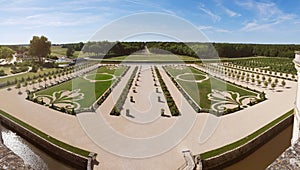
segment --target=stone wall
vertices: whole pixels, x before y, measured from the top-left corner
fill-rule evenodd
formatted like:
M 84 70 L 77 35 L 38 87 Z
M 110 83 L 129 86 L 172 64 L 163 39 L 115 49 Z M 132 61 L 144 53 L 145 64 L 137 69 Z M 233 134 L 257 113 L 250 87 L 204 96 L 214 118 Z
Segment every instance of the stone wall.
M 87 167 L 89 158 L 78 155 L 50 143 L 42 138 L 41 138 L 28 130 L 12 121 L 1 115 L 0 116 L 0 121 L 2 125 L 15 132 L 20 136 L 31 143 L 45 152 L 54 158 L 67 164 L 77 169 L 88 169 L 92 167 Z
M 241 160 L 247 156 L 252 153 L 279 133 L 290 125 L 292 124 L 294 115 L 291 115 L 266 132 L 257 137 L 244 145 L 241 146 L 233 150 L 229 151 L 225 153 L 205 160 L 202 160 L 203 169 L 207 170 L 216 169 L 221 169 L 228 166 L 233 164 Z

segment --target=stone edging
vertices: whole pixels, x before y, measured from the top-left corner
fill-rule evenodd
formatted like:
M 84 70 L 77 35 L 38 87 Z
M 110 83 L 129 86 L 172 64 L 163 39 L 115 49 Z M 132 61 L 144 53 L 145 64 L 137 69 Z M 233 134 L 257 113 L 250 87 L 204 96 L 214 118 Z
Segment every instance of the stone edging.
M 202 160 L 203 169 L 206 170 L 221 169 L 225 167 L 229 166 L 243 159 L 255 151 L 260 147 L 266 143 L 287 127 L 292 124 L 294 115 L 292 114 L 272 127 L 268 130 L 252 140 L 245 144 L 233 150 L 224 153 L 214 157 L 208 159 Z
M 25 128 L 11 120 L 0 114 L 0 121 L 2 125 L 15 132 L 20 136 L 31 143 L 45 152 L 54 158 L 67 164 L 77 169 L 81 169 L 84 170 L 88 169 L 93 169 L 93 164 L 91 163 L 95 158 L 95 154 L 90 154 L 89 157 L 84 157 L 80 155 L 73 153 L 51 143 L 40 137 L 34 133 Z M 90 167 L 87 166 L 90 165 Z

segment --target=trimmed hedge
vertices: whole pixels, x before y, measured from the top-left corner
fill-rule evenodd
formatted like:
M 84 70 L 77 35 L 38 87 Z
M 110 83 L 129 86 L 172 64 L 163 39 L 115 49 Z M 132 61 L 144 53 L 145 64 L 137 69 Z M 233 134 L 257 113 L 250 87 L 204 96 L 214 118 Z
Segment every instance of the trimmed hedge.
M 168 89 L 163 80 L 159 71 L 157 67 L 155 65 L 155 71 L 157 75 L 158 80 L 160 84 L 165 97 L 166 97 L 168 108 L 169 106 L 170 111 L 172 116 L 180 116 L 181 114 L 178 109 L 178 108 L 175 103 L 172 96 L 171 95 Z
M 106 99 L 110 94 L 112 91 L 117 85 L 120 81 L 120 78 L 119 78 L 115 81 L 114 82 L 108 90 L 107 88 L 107 91 L 97 100 L 96 105 L 94 103 L 93 108 L 95 111 Z M 123 77 L 128 71 L 130 67 L 128 65 L 125 71 L 124 71 L 120 77 Z
M 136 66 L 126 85 L 123 90 L 115 105 L 110 113 L 110 115 L 116 116 L 120 116 L 120 113 L 123 108 L 123 106 L 124 104 L 130 89 L 133 83 L 133 82 L 138 70 L 138 66 Z

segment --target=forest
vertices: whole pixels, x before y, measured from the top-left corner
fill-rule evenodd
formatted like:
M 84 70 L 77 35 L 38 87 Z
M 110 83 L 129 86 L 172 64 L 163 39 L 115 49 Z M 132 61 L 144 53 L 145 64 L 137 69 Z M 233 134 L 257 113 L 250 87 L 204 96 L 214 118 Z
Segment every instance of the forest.
M 100 41 L 94 42 L 64 44 L 59 45 L 63 48 L 67 48 L 76 51 L 81 51 L 89 56 L 96 57 L 101 57 L 108 58 L 117 56 L 130 55 L 137 52 L 143 52 L 146 46 L 151 53 L 157 54 L 161 54 L 170 53 L 178 55 L 183 55 L 200 58 L 219 58 L 217 57 L 228 58 L 247 57 L 260 56 L 275 57 L 294 58 L 294 51 L 300 50 L 300 45 L 292 44 L 254 44 L 232 43 L 208 43 L 186 42 L 119 42 Z M 21 51 L 22 52 L 28 50 L 23 46 L 7 46 L 17 52 Z
M 222 57 L 229 58 L 245 57 L 256 56 L 279 57 L 292 58 L 294 57 L 294 51 L 300 50 L 300 45 L 290 44 L 253 44 L 231 43 L 203 43 L 185 42 L 187 43 L 179 42 L 114 42 L 103 41 L 99 42 L 87 42 L 83 48 L 83 53 L 87 53 L 94 56 L 102 56 L 106 58 L 111 57 L 117 56 L 128 55 L 145 49 L 146 45 L 151 53 L 163 54 L 167 53 L 171 53 L 179 55 L 184 55 L 193 57 L 208 58 Z

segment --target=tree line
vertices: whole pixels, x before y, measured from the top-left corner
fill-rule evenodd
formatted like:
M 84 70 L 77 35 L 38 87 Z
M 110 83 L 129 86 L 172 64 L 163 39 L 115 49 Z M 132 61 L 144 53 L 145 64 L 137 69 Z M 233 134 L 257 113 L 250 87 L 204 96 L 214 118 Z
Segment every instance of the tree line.
M 145 43 L 143 42 L 115 42 L 101 41 L 99 42 L 87 42 L 83 48 L 82 47 L 82 52 L 85 53 L 89 54 L 89 56 L 100 57 L 107 58 L 117 56 L 129 55 L 133 53 L 137 52 L 144 49 L 145 47 Z
M 300 50 L 300 45 L 290 44 L 253 44 L 231 43 L 201 43 L 185 42 L 187 43 L 179 42 L 114 42 L 103 41 L 99 42 L 87 42 L 82 50 L 83 52 L 93 56 L 111 57 L 116 56 L 129 55 L 138 51 L 145 50 L 146 45 L 151 53 L 158 54 L 166 54 L 170 53 L 178 55 L 184 55 L 193 57 L 208 58 L 222 57 L 231 58 L 243 57 L 258 56 L 277 57 L 294 58 L 294 51 Z
M 170 53 L 178 55 L 184 55 L 199 58 L 207 58 L 224 57 L 228 58 L 245 57 L 256 56 L 279 57 L 294 58 L 294 51 L 300 50 L 300 45 L 290 44 L 253 44 L 231 43 L 211 43 L 183 42 L 120 42 L 98 41 L 94 42 L 63 44 L 60 46 L 63 48 L 68 48 L 66 54 L 68 56 L 72 56 L 75 51 L 81 51 L 91 57 L 100 57 L 107 58 L 117 56 L 130 55 L 137 52 L 143 51 L 147 45 L 147 47 L 151 53 L 158 54 L 165 54 Z M 47 57 L 50 53 L 51 42 L 46 37 L 42 36 L 40 37 L 34 36 L 30 43 L 29 49 L 23 46 L 5 46 L 17 52 L 23 52 L 28 51 L 31 56 L 37 56 L 40 61 L 42 57 Z
M 293 58 L 294 56 L 294 51 L 300 50 L 300 45 L 290 44 L 240 44 L 220 43 L 215 43 L 213 44 L 218 53 L 220 57 L 234 58 L 239 57 L 262 56 L 274 57 L 278 57 Z

